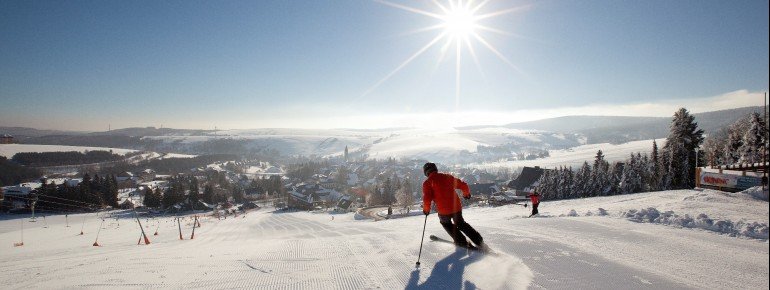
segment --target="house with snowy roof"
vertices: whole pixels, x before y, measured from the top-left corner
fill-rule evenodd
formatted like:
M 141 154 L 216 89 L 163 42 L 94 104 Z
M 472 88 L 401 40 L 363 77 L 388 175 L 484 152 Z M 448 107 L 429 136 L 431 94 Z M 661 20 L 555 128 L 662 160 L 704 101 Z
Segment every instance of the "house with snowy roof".
M 14 139 L 13 136 L 6 134 L 2 134 L 4 135 L 0 136 L 0 144 L 10 144 L 14 143 Z
M 0 206 L 3 210 L 8 209 L 19 209 L 27 207 L 28 202 L 31 194 L 35 193 L 37 189 L 41 187 L 43 183 L 33 182 L 28 183 L 24 183 L 14 186 L 10 186 L 2 188 L 3 194 L 3 200 Z
M 483 196 L 488 197 L 495 193 L 500 191 L 500 188 L 494 183 L 472 183 L 474 184 L 469 184 L 469 188 L 471 193 L 471 196 Z
M 289 207 L 308 210 L 324 204 L 328 204 L 339 199 L 342 195 L 341 193 L 335 190 L 326 188 L 318 184 L 312 184 L 302 183 L 293 187 L 289 192 L 289 199 L 288 203 Z
M 539 184 L 539 180 L 545 170 L 537 166 L 534 167 L 524 167 L 520 175 L 515 179 L 510 181 L 507 185 L 508 189 L 512 191 L 517 195 L 521 196 L 526 195 L 534 191 L 535 187 Z

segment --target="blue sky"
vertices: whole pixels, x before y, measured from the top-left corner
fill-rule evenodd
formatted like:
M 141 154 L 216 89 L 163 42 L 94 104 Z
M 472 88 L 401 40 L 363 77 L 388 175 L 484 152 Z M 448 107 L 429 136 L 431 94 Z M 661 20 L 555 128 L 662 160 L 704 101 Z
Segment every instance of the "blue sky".
M 477 12 L 483 14 L 518 6 L 517 11 L 482 20 L 478 23 L 507 32 L 503 34 L 486 31 L 477 32 L 511 64 L 477 42 L 471 41 L 478 60 L 474 61 L 466 47 L 461 50 L 459 93 L 456 80 L 457 59 L 453 46 L 439 63 L 443 41 L 428 49 L 386 80 L 390 73 L 442 31 L 408 33 L 440 22 L 435 19 L 394 7 L 400 4 L 440 14 L 440 9 L 430 1 L 396 1 L 383 2 L 356 0 L 308 1 L 0 1 L 0 126 L 22 126 L 51 129 L 92 130 L 137 126 L 158 126 L 182 128 L 353 127 L 423 126 L 427 123 L 458 125 L 500 124 L 568 114 L 638 115 L 669 116 L 680 106 L 702 111 L 763 104 L 762 94 L 768 89 L 768 1 L 617 1 L 490 1 Z

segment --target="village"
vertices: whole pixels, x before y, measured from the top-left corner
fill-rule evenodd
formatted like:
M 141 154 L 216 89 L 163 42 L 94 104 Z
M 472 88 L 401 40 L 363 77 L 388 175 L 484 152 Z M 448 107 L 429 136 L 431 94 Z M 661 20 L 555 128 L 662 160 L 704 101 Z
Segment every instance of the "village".
M 427 160 L 398 160 L 390 158 L 386 160 L 351 160 L 346 153 L 338 157 L 315 160 L 306 159 L 294 164 L 282 165 L 256 160 L 232 160 L 208 164 L 180 172 L 158 172 L 153 167 L 135 171 L 122 171 L 114 175 L 83 166 L 78 173 L 44 175 L 38 180 L 0 188 L 2 200 L 0 211 L 14 213 L 58 214 L 81 211 L 98 211 L 116 208 L 136 210 L 141 213 L 163 214 L 190 211 L 215 211 L 216 215 L 221 212 L 256 208 L 258 204 L 274 206 L 278 210 L 355 211 L 362 208 L 389 208 L 388 212 L 407 213 L 421 200 L 421 188 L 424 178 L 421 167 Z M 470 185 L 472 198 L 468 203 L 499 205 L 521 202 L 533 191 L 544 170 L 538 167 L 526 167 L 514 174 L 507 170 L 492 173 L 477 169 L 450 167 L 446 169 Z M 101 203 L 84 201 L 80 198 L 68 197 L 62 193 L 52 193 L 51 188 L 79 188 L 84 179 L 98 178 L 99 174 L 114 179 L 117 199 L 114 203 L 110 197 L 103 198 Z M 94 187 L 92 195 L 103 196 L 108 187 Z M 171 202 L 164 196 L 181 195 Z M 152 202 L 152 195 L 161 202 Z M 184 183 L 181 190 L 176 184 Z

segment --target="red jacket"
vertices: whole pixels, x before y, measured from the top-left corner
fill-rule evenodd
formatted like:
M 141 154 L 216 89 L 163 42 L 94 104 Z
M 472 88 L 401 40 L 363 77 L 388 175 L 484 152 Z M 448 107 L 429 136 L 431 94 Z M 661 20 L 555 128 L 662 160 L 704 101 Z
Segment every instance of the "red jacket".
M 535 193 L 532 194 L 527 196 L 530 197 L 532 204 L 539 204 L 539 194 Z
M 446 215 L 461 212 L 462 208 L 461 202 L 454 189 L 460 189 L 464 197 L 469 198 L 470 194 L 469 188 L 467 184 L 461 180 L 449 174 L 434 172 L 423 182 L 423 211 L 430 211 L 432 201 L 435 201 L 438 213 L 442 215 Z

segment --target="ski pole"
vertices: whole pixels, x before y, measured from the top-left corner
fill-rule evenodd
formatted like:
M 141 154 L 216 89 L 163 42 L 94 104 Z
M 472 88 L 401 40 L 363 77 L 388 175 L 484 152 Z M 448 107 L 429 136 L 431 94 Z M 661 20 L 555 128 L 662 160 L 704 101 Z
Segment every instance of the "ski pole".
M 420 266 L 420 262 L 419 261 L 421 256 L 421 252 L 423 245 L 425 229 L 426 227 L 428 214 L 427 216 L 426 214 L 425 218 L 423 230 L 421 240 L 420 249 L 418 255 L 418 259 L 416 263 L 417 268 L 418 267 Z

